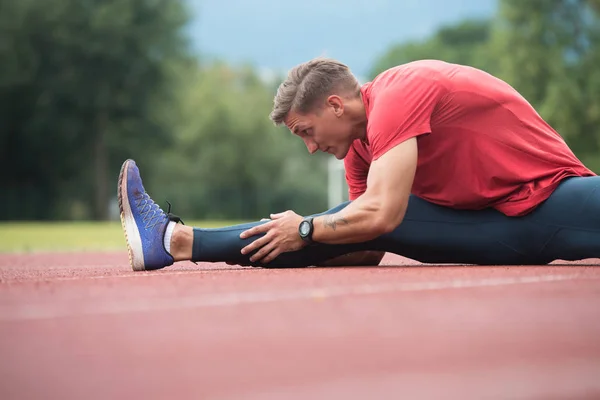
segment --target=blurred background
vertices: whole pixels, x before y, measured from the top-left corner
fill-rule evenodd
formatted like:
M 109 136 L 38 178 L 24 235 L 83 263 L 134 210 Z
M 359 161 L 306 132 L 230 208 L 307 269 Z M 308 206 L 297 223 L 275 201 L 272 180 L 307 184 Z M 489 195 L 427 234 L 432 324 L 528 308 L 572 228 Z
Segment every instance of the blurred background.
M 310 156 L 302 143 L 283 128 L 275 128 L 268 118 L 276 88 L 288 69 L 315 56 L 330 56 L 346 62 L 363 83 L 388 67 L 418 59 L 433 58 L 475 66 L 503 78 L 519 90 L 566 139 L 577 155 L 596 172 L 600 172 L 600 0 L 441 0 L 299 1 L 252 0 L 0 0 L 0 219 L 18 221 L 101 221 L 117 219 L 116 199 L 117 177 L 123 160 L 133 157 L 140 167 L 146 189 L 165 210 L 169 200 L 176 215 L 195 220 L 255 220 L 290 208 L 302 214 L 323 211 L 343 190 L 343 171 L 324 154 Z

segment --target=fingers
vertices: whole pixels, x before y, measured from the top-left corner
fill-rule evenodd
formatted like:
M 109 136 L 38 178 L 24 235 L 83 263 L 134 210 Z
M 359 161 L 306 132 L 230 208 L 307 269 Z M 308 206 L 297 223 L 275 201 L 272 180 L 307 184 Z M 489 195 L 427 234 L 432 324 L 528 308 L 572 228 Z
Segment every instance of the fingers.
M 241 233 L 239 238 L 244 239 L 264 234 L 241 249 L 241 254 L 247 255 L 252 254 L 250 261 L 254 263 L 259 262 L 266 264 L 272 261 L 283 252 L 290 251 L 300 248 L 295 242 L 297 234 L 298 216 L 291 210 L 270 215 L 271 220 L 261 219 L 267 223 L 257 225 Z
M 242 254 L 248 254 L 268 244 L 272 239 L 272 235 L 267 234 L 267 235 L 255 240 L 251 243 L 244 247 L 241 251 Z
M 267 222 L 263 224 L 255 226 L 241 233 L 240 236 L 241 239 L 245 239 L 259 234 L 268 232 L 271 228 L 273 225 L 273 221 L 269 222 Z
M 268 244 L 260 248 L 250 259 L 251 262 L 261 262 L 265 263 L 266 262 L 263 258 L 271 253 L 275 249 L 276 245 L 275 243 L 271 242 L 268 243 Z
M 291 210 L 287 210 L 287 211 L 281 213 L 271 214 L 270 213 L 270 218 L 273 220 L 279 219 L 287 215 L 292 212 Z
M 274 260 L 276 258 L 281 254 L 281 250 L 278 246 L 268 253 L 268 254 L 265 258 L 260 261 L 264 264 L 267 264 Z

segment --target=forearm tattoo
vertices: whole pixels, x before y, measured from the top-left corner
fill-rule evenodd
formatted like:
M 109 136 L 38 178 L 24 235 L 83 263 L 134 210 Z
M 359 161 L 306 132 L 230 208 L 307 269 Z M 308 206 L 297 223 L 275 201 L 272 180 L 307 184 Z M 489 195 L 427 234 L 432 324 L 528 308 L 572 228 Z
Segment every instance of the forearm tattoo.
M 349 223 L 343 216 L 335 214 L 331 215 L 327 215 L 324 221 L 324 226 L 332 228 L 334 231 L 337 229 L 338 225 L 348 225 Z

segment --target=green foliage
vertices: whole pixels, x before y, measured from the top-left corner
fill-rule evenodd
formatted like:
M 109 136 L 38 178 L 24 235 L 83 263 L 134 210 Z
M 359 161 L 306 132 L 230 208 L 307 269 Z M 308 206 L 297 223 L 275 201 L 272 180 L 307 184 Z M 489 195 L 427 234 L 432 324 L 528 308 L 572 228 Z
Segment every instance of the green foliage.
M 451 26 L 445 26 L 438 30 L 432 37 L 425 40 L 402 43 L 394 46 L 382 55 L 375 63 L 370 75 L 371 79 L 384 70 L 401 64 L 424 59 L 435 59 L 487 69 L 490 65 L 486 47 L 490 34 L 490 22 L 486 20 L 481 21 L 470 20 Z
M 181 0 L 112 0 L 101 2 L 88 2 L 77 0 L 2 0 L 0 17 L 1 40 L 0 51 L 0 103 L 4 112 L 0 117 L 0 183 L 3 189 L 0 199 L 0 218 L 16 218 L 35 219 L 71 217 L 71 203 L 85 204 L 83 217 L 106 218 L 110 193 L 114 188 L 112 181 L 119 161 L 127 154 L 149 159 L 158 148 L 168 143 L 169 137 L 162 120 L 156 117 L 155 110 L 168 106 L 169 68 L 173 63 L 186 57 L 185 41 L 180 31 L 186 22 L 186 14 Z M 131 151 L 143 142 L 144 151 Z
M 155 193 L 164 193 L 163 197 L 176 204 L 179 213 L 197 218 L 254 218 L 267 217 L 271 213 L 293 208 L 301 214 L 322 211 L 326 206 L 326 168 L 323 157 L 309 155 L 302 141 L 292 136 L 287 129 L 275 127 L 268 118 L 274 93 L 270 85 L 261 81 L 251 67 L 232 69 L 219 63 L 193 70 L 186 74 L 185 87 L 181 87 L 181 107 L 180 123 L 173 131 L 175 145 L 160 159 L 155 178 L 148 183 Z
M 160 198 L 170 199 L 185 217 L 250 218 L 294 207 L 301 211 L 321 211 L 325 206 L 325 169 L 322 157 L 310 159 L 302 144 L 283 129 L 275 129 L 268 119 L 275 83 L 264 83 L 250 67 L 234 70 L 222 65 L 200 67 L 188 51 L 184 31 L 188 16 L 182 0 L 110 0 L 102 2 L 85 2 L 78 0 L 12 1 L 0 0 L 0 69 L 0 102 L 5 112 L 0 116 L 0 219 L 108 219 L 110 199 L 114 202 L 117 175 L 121 164 L 126 158 L 134 158 L 141 167 L 147 187 L 157 190 Z
M 505 0 L 501 3 L 500 14 L 494 28 L 491 44 L 498 55 L 497 74 L 512 84 L 567 141 L 578 157 L 596 172 L 600 172 L 600 68 L 600 12 L 598 1 L 580 0 L 557 0 L 551 1 L 539 0 L 524 2 L 517 0 Z
M 302 142 L 284 128 L 274 127 L 268 118 L 278 80 L 264 81 L 251 66 L 235 68 L 221 63 L 205 64 L 191 55 L 184 32 L 189 17 L 183 0 L 120 0 L 92 1 L 70 0 L 0 0 L 0 219 L 106 219 L 116 192 L 116 178 L 123 160 L 133 158 L 140 164 L 146 187 L 163 207 L 169 199 L 183 219 L 210 218 L 246 220 L 267 217 L 269 213 L 292 209 L 301 214 L 319 212 L 326 208 L 326 155 L 310 156 Z M 593 170 L 600 173 L 600 0 L 501 0 L 498 15 L 489 20 L 469 20 L 441 28 L 426 40 L 396 44 L 374 62 L 370 78 L 389 67 L 420 59 L 438 59 L 478 67 L 501 77 L 521 92 L 550 124 L 562 134 L 578 156 Z

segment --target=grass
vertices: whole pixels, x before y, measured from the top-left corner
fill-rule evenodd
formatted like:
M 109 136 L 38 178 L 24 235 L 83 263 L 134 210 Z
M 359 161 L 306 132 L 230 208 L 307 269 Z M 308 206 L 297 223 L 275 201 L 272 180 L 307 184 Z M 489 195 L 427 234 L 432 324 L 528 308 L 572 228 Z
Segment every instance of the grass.
M 0 223 L 0 253 L 49 252 L 72 251 L 101 251 L 126 250 L 125 241 L 120 222 L 20 222 Z M 244 221 L 185 221 L 186 225 L 207 228 L 221 227 L 240 223 Z

